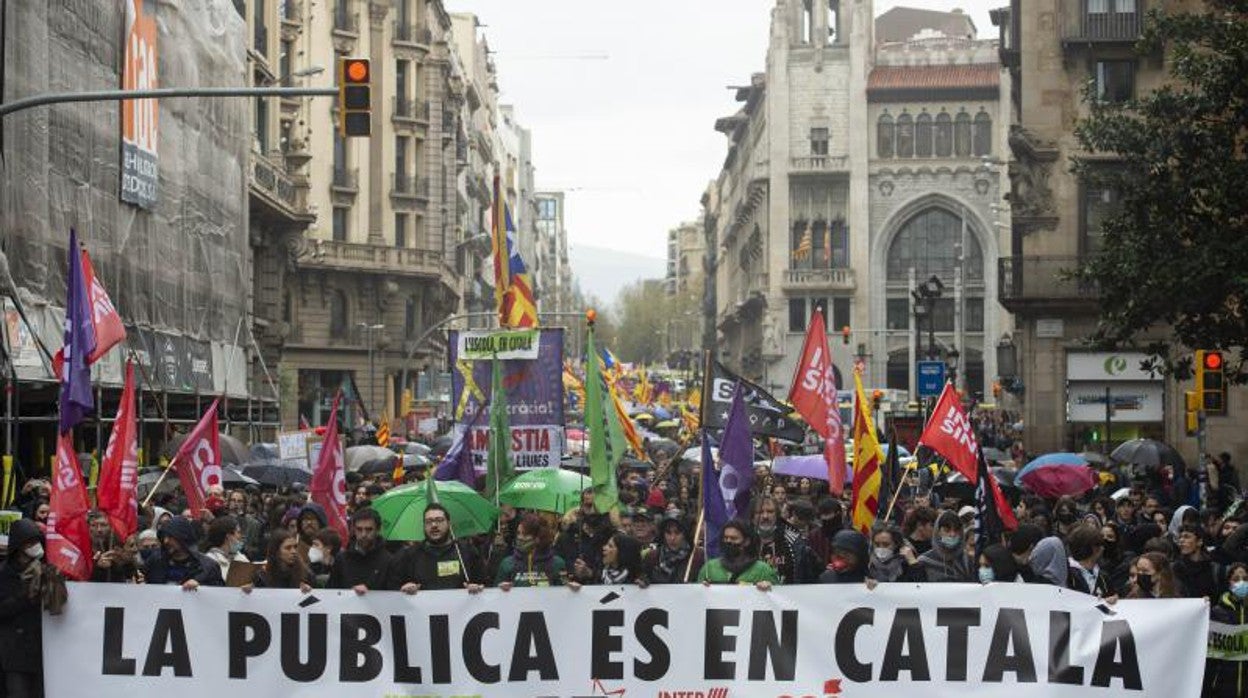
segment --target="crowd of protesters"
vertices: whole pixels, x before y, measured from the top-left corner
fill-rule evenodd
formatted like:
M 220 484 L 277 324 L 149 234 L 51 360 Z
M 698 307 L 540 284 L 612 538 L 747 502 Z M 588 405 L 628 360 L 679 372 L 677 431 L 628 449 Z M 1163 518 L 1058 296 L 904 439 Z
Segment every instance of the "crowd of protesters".
M 392 486 L 388 476 L 361 477 L 351 472 L 348 492 L 349 536 L 344 541 L 301 487 L 279 491 L 250 488 L 211 491 L 205 510 L 190 512 L 178 492 L 158 495 L 140 514 L 140 532 L 122 541 L 98 511 L 88 517 L 94 556 L 94 583 L 177 584 L 189 592 L 203 586 L 236 586 L 245 594 L 256 588 L 391 590 L 412 594 L 425 590 L 566 586 L 574 590 L 586 585 L 751 584 L 765 590 L 781 584 L 980 583 L 1051 584 L 1106 599 L 1207 598 L 1214 620 L 1244 624 L 1248 602 L 1248 510 L 1242 508 L 1230 455 L 1211 457 L 1210 473 L 1167 474 L 1139 481 L 1124 492 L 1116 482 L 1078 497 L 1047 500 L 1024 493 L 1016 503 L 1019 526 L 999 539 L 979 540 L 974 503 L 940 495 L 939 488 L 905 485 L 889 520 L 879 520 L 867 534 L 854 529 L 848 513 L 850 492 L 831 496 L 824 481 L 777 476 L 759 467 L 749 510 L 719 531 L 717 556 L 708 558 L 697 532 L 699 465 L 678 467 L 657 451 L 652 467 L 626 469 L 620 473 L 618 509 L 600 514 L 591 489 L 583 492 L 580 505 L 563 515 L 503 507 L 495 533 L 453 541 L 448 511 L 435 503 L 424 510 L 424 542 L 385 541 L 382 520 L 369 503 Z M 0 668 L 4 674 L 2 698 L 41 695 L 40 619 L 43 611 L 58 612 L 66 597 L 63 577 L 43 560 L 48 483 L 27 481 L 17 502 L 26 517 L 12 525 L 0 577 Z M 1211 661 L 1206 673 L 1207 695 L 1248 696 L 1241 663 Z

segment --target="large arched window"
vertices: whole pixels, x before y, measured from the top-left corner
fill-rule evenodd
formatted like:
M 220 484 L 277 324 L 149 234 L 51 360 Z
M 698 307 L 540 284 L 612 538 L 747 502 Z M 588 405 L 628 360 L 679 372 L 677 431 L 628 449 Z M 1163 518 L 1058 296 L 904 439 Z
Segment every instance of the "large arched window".
M 916 118 L 915 129 L 915 156 L 919 158 L 931 158 L 933 150 L 933 127 L 932 118 L 930 114 L 923 112 Z
M 981 109 L 979 113 L 975 116 L 973 126 L 973 151 L 975 156 L 983 156 L 990 155 L 992 150 L 992 122 L 991 118 L 987 112 Z
M 972 138 L 972 121 L 970 115 L 963 111 L 958 114 L 955 120 L 954 133 L 954 145 L 955 155 L 959 157 L 970 157 L 972 150 L 971 142 Z
M 892 158 L 894 155 L 894 122 L 892 117 L 887 112 L 879 117 L 877 128 L 877 153 L 879 158 Z
M 952 119 L 947 112 L 942 111 L 935 119 L 935 133 L 934 137 L 935 145 L 935 155 L 939 158 L 949 158 L 952 154 L 953 128 Z
M 909 283 L 909 268 L 914 267 L 918 279 L 922 280 L 934 275 L 948 285 L 952 284 L 957 263 L 958 248 L 963 234 L 961 218 L 942 208 L 935 207 L 924 210 L 909 220 L 891 243 L 887 257 L 887 281 Z M 980 246 L 974 234 L 968 230 L 965 236 L 967 247 L 963 269 L 966 281 L 983 281 L 983 258 Z
M 914 131 L 913 118 L 907 113 L 903 113 L 897 119 L 897 157 L 902 158 L 910 158 L 914 157 Z
M 329 300 L 329 333 L 331 337 L 340 338 L 348 335 L 349 321 L 346 296 L 341 290 L 335 290 L 330 293 Z

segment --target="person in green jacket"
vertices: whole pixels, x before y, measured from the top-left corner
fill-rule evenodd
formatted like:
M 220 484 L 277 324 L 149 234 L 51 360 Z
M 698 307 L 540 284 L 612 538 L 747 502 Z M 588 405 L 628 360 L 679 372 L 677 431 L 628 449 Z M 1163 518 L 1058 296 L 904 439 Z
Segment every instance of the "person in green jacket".
M 567 574 L 565 561 L 555 553 L 553 548 L 554 532 L 544 519 L 534 514 L 528 514 L 523 517 L 518 525 L 512 553 L 501 561 L 495 581 L 499 589 L 507 591 L 514 587 L 537 587 L 560 586 L 565 584 Z
M 758 559 L 757 552 L 759 540 L 749 525 L 743 521 L 735 519 L 725 524 L 720 535 L 720 556 L 709 560 L 700 570 L 698 579 L 703 585 L 720 584 L 752 584 L 764 592 L 780 582 L 778 574 L 772 566 Z

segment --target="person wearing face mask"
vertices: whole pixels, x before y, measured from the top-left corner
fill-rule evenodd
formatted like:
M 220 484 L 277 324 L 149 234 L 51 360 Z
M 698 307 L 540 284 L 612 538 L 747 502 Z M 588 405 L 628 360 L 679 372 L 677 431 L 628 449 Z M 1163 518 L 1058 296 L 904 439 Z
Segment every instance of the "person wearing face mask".
M 923 575 L 913 548 L 905 544 L 898 530 L 877 525 L 872 537 L 872 547 L 867 570 L 867 577 L 874 582 L 911 582 L 922 581 Z
M 808 538 L 810 551 L 813 558 L 811 565 L 822 570 L 831 559 L 831 543 L 836 533 L 844 528 L 843 519 L 844 510 L 841 502 L 833 498 L 829 497 L 821 500 L 818 505 L 818 518 L 817 525 L 810 533 Z
M 978 581 L 983 584 L 987 584 L 996 582 L 1003 583 L 1023 582 L 1018 565 L 1014 557 L 1005 546 L 998 544 L 993 544 L 984 548 L 978 559 Z
M 943 511 L 936 520 L 936 535 L 932 549 L 918 558 L 926 581 L 932 583 L 953 582 L 970 582 L 977 581 L 972 561 L 965 551 L 964 530 L 962 520 L 953 511 Z
M 1248 625 L 1248 566 L 1243 563 L 1233 563 L 1227 570 L 1226 579 L 1228 590 L 1219 597 L 1210 609 L 1210 621 L 1232 625 Z M 1206 664 L 1204 690 L 1201 695 L 1219 698 L 1248 698 L 1248 662 L 1209 659 Z
M 1147 552 L 1136 558 L 1134 565 L 1135 569 L 1131 576 L 1127 599 L 1177 598 L 1176 587 L 1169 559 L 1161 552 Z
M 1054 533 L 1063 538 L 1069 534 L 1079 523 L 1079 513 L 1074 499 L 1068 496 L 1064 496 L 1059 499 L 1056 504 L 1053 511 L 1054 515 L 1055 527 Z
M 243 553 L 250 559 L 260 559 L 265 551 L 265 539 L 261 522 L 249 513 L 247 493 L 242 489 L 229 490 L 226 495 L 227 513 L 234 518 L 242 534 L 243 542 Z
M 554 532 L 544 519 L 534 514 L 527 514 L 517 523 L 515 539 L 512 552 L 500 563 L 495 579 L 498 588 L 508 592 L 514 587 L 539 587 L 562 586 L 568 576 L 564 559 L 555 553 L 553 544 Z
M 37 524 L 27 518 L 12 523 L 9 532 L 9 556 L 0 569 L 0 669 L 3 673 L 6 698 L 34 698 L 43 696 L 42 665 L 42 613 L 45 609 L 54 615 L 60 613 L 67 594 L 64 580 L 56 568 L 46 563 L 43 537 Z
M 244 542 L 242 531 L 234 517 L 226 515 L 215 519 L 209 523 L 204 543 L 205 555 L 218 564 L 220 568 L 223 581 L 229 578 L 229 571 L 233 562 L 249 562 L 248 558 L 243 554 Z M 232 585 L 237 586 L 249 581 L 245 579 L 243 581 L 233 582 Z
M 342 547 L 341 536 L 332 528 L 327 528 L 317 533 L 307 553 L 309 564 L 309 569 L 313 577 L 313 585 L 317 588 L 326 588 L 333 564 Z
M 826 584 L 862 583 L 866 578 L 868 564 L 874 557 L 869 549 L 870 544 L 866 536 L 855 530 L 845 528 L 833 537 L 831 559 L 826 570 L 819 576 L 819 583 Z
M 779 582 L 779 577 L 775 569 L 757 557 L 757 537 L 748 524 L 743 521 L 735 519 L 725 523 L 720 535 L 720 556 L 709 560 L 698 573 L 698 581 L 704 585 L 721 584 L 754 584 L 758 589 L 766 591 Z

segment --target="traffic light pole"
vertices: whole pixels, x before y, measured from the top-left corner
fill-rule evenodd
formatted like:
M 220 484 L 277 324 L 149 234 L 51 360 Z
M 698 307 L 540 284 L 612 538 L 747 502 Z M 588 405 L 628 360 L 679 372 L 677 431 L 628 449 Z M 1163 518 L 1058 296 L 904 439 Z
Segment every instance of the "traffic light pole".
M 133 90 L 110 90 L 78 92 L 49 93 L 27 97 L 0 105 L 0 117 L 35 107 L 55 104 L 85 102 L 120 101 L 147 99 L 200 97 L 331 96 L 339 96 L 338 87 L 316 88 L 292 87 L 198 87 L 194 88 L 164 88 Z

